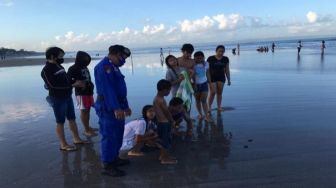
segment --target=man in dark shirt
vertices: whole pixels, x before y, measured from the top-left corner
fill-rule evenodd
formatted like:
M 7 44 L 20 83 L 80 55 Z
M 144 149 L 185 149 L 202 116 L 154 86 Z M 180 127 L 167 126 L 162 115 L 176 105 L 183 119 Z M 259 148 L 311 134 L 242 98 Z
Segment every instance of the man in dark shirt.
M 99 118 L 99 123 L 100 127 L 99 129 L 101 136 L 101 159 L 103 163 L 103 169 L 102 174 L 114 177 L 124 176 L 125 172 L 117 168 L 120 166 L 129 164 L 129 160 L 125 160 L 118 157 L 120 149 L 122 145 L 125 121 L 125 117 L 131 115 L 131 110 L 128 103 L 127 96 L 127 89 L 124 76 L 119 69 L 126 63 L 126 58 L 132 54 L 129 49 L 121 45 L 110 45 L 108 55 L 101 60 L 94 68 L 95 83 L 97 95 L 97 99 L 95 103 L 94 107 Z
M 84 135 L 89 137 L 92 136 L 96 136 L 98 135 L 94 132 L 98 129 L 91 128 L 89 124 L 90 120 L 90 110 L 94 103 L 93 95 L 94 85 L 91 80 L 91 78 L 89 70 L 87 66 L 90 64 L 91 58 L 89 54 L 85 52 L 81 51 L 78 51 L 76 57 L 75 64 L 68 68 L 68 75 L 71 81 L 71 83 L 76 83 L 74 82 L 79 81 L 83 82 L 84 86 L 85 87 L 75 87 L 75 93 L 77 101 L 77 105 L 80 110 L 80 114 L 81 120 L 85 130 Z
M 76 82 L 72 85 L 70 81 L 67 76 L 66 72 L 61 64 L 64 62 L 64 52 L 61 48 L 55 47 L 49 47 L 46 52 L 46 57 L 47 61 L 46 64 L 42 70 L 41 75 L 45 83 L 45 87 L 48 89 L 49 93 L 47 100 L 53 109 L 57 125 L 56 132 L 60 142 L 60 150 L 67 151 L 72 151 L 76 150 L 76 147 L 68 144 L 65 138 L 64 132 L 64 128 L 65 118 L 69 119 L 68 120 L 70 129 L 73 135 L 73 140 L 75 144 L 85 144 L 90 142 L 84 141 L 79 137 L 78 132 L 77 126 L 75 120 L 75 116 L 74 107 L 71 95 L 72 93 L 72 86 L 78 87 L 83 87 L 83 82 Z

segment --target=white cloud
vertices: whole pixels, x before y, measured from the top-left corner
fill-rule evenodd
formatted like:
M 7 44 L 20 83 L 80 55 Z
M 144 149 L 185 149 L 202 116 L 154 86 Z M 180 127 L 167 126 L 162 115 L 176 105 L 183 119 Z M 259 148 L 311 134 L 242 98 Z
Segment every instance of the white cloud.
M 12 7 L 14 4 L 14 2 L 10 0 L 6 0 L 4 1 L 0 1 L 0 6 L 8 7 Z
M 76 33 L 71 31 L 55 36 L 53 41 L 47 41 L 43 42 L 43 49 L 48 44 L 58 45 L 67 50 L 73 50 L 78 48 L 91 50 L 104 49 L 111 44 L 116 43 L 127 45 L 131 47 L 138 47 L 170 45 L 187 42 L 201 42 L 224 41 L 259 38 L 300 35 L 303 34 L 312 34 L 331 33 L 336 30 L 335 24 L 335 20 L 332 15 L 319 15 L 311 10 L 305 15 L 308 21 L 295 19 L 290 22 L 286 21 L 275 21 L 268 17 L 265 18 L 253 16 L 243 16 L 239 14 L 219 14 L 211 16 L 205 16 L 193 20 L 187 19 L 179 21 L 172 25 L 165 25 L 164 23 L 156 24 L 152 24 L 146 23 L 141 29 L 137 29 L 126 27 L 118 31 L 103 32 L 99 32 L 91 36 L 86 33 Z
M 213 16 L 213 19 L 217 21 L 218 23 L 218 29 L 224 30 L 229 29 L 234 29 L 240 25 L 242 25 L 244 20 L 242 16 L 238 14 L 232 14 L 228 16 L 223 15 L 225 14 L 221 14 L 219 15 Z
M 154 34 L 161 32 L 165 30 L 165 28 L 164 24 L 159 24 L 161 25 L 156 25 L 152 26 L 148 25 L 144 26 L 143 30 L 141 31 L 145 34 L 153 35 Z
M 318 14 L 316 12 L 310 11 L 306 14 L 306 17 L 309 23 L 315 23 L 316 22 L 318 18 Z
M 204 16 L 203 18 L 199 19 L 198 19 L 191 21 L 187 19 L 186 19 L 179 23 L 181 28 L 181 31 L 184 32 L 196 32 L 208 29 L 214 25 L 214 20 L 208 16 Z
M 61 41 L 61 36 L 57 35 L 59 36 L 55 36 L 55 40 L 59 41 L 60 39 Z
M 288 23 L 287 26 L 289 35 L 290 34 L 312 34 L 331 33 L 336 32 L 335 23 L 335 21 L 332 15 L 319 15 L 318 13 L 311 11 L 309 11 L 306 15 L 307 22 L 300 22 L 296 21 L 292 23 Z

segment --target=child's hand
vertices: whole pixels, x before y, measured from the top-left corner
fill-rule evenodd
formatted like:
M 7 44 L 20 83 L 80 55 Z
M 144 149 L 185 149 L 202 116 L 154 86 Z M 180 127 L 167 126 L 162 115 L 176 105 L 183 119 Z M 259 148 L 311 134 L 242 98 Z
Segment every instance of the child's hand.
M 116 118 L 116 119 L 123 120 L 121 119 L 125 119 L 125 114 L 123 110 L 114 110 L 114 114 Z
M 179 80 L 180 82 L 184 80 L 185 79 L 183 75 L 181 73 L 179 76 Z
M 74 87 L 85 88 L 85 83 L 83 81 L 77 80 L 73 85 Z

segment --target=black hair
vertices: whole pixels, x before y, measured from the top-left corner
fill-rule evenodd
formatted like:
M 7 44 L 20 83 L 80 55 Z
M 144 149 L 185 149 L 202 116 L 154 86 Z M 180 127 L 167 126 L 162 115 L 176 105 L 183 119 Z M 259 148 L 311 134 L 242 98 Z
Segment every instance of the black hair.
M 176 76 L 177 76 L 177 75 L 176 71 L 172 68 L 168 61 L 169 61 L 170 58 L 173 58 L 178 59 L 176 57 L 172 55 L 168 55 L 165 59 L 165 63 L 167 67 L 173 71 Z
M 154 107 L 152 106 L 154 105 L 145 105 L 142 110 L 142 116 L 147 123 L 148 123 L 148 120 L 146 115 L 148 110 Z
M 83 66 L 88 66 L 91 60 L 91 56 L 86 52 L 82 51 L 78 51 L 76 55 L 75 64 L 79 64 Z
M 216 48 L 216 53 L 219 49 L 223 49 L 225 53 L 225 46 L 223 45 L 218 45 Z
M 127 57 L 129 57 L 131 54 L 130 50 L 124 46 L 120 45 L 116 44 L 118 45 L 113 45 L 109 47 L 109 54 L 117 55 L 118 54 L 122 54 L 126 56 Z
M 192 52 L 193 54 L 194 49 L 193 45 L 188 43 L 187 44 L 183 44 L 183 45 L 181 49 L 183 51 L 185 51 L 191 54 Z
M 200 56 L 205 57 L 203 52 L 202 51 L 198 51 L 194 53 L 194 58 Z
M 46 51 L 45 56 L 46 54 L 46 59 L 49 60 L 51 60 L 52 56 L 54 58 L 56 58 L 62 53 L 64 54 L 65 53 L 64 50 L 58 47 L 49 47 Z
M 170 100 L 169 105 L 169 106 L 173 106 L 182 105 L 184 103 L 182 99 L 178 97 L 174 97 Z
M 160 91 L 167 89 L 170 89 L 171 88 L 171 84 L 168 80 L 162 79 L 158 81 L 157 86 L 157 90 Z

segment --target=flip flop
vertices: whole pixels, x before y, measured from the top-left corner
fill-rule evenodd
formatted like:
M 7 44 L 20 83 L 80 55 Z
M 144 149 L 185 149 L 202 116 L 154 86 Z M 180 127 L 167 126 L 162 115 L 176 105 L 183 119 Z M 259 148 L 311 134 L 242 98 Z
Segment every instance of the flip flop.
M 62 151 L 67 151 L 68 152 L 75 151 L 78 149 L 74 146 L 67 146 L 65 147 L 61 148 L 63 147 L 58 148 Z
M 74 142 L 74 144 L 78 145 L 91 144 L 91 142 L 87 140 L 82 140 L 78 142 Z

